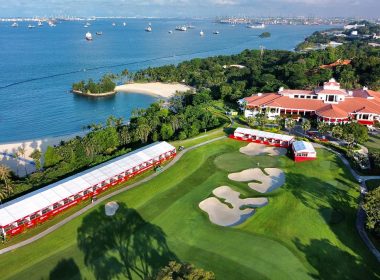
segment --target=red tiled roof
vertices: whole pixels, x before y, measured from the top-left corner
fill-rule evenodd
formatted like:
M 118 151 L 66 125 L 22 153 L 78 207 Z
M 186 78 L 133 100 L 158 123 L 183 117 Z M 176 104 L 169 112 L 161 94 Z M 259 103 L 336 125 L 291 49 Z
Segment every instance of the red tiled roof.
M 346 95 L 346 92 L 343 90 L 332 90 L 326 89 L 322 89 L 318 91 L 316 91 L 316 94 L 322 94 L 337 95 Z
M 319 67 L 323 69 L 329 68 L 331 68 L 341 65 L 347 65 L 351 63 L 351 60 L 347 59 L 343 60 L 339 59 L 335 62 L 327 65 L 323 65 Z
M 274 100 L 275 99 L 281 97 L 279 94 L 275 93 L 264 93 L 266 94 L 259 95 L 255 95 L 248 97 L 247 97 L 243 99 L 247 102 L 247 106 L 253 107 L 258 106 L 263 106 L 267 103 Z
M 286 96 L 280 96 L 282 97 L 273 100 L 267 104 L 268 106 L 285 108 L 288 109 L 292 109 L 309 110 L 313 111 L 318 109 L 325 105 L 324 104 L 322 100 L 305 99 L 291 98 L 290 98 Z
M 353 113 L 357 112 L 368 113 L 373 113 L 380 114 L 380 102 L 373 100 L 363 98 L 355 97 L 353 98 L 349 98 L 344 100 L 346 101 L 338 103 L 336 106 L 343 110 L 347 112 Z
M 313 94 L 313 91 L 309 90 L 298 90 L 288 89 L 284 89 L 284 90 L 280 92 L 280 94 L 284 94 L 288 93 L 291 94 L 295 94 L 308 95 Z
M 322 108 L 316 111 L 316 114 L 322 117 L 332 118 L 336 119 L 337 118 L 347 118 L 349 114 L 349 113 L 343 110 L 336 105 L 329 104 Z
M 367 90 L 367 92 L 368 94 L 376 99 L 378 99 L 380 102 L 380 92 L 378 92 L 371 90 Z
M 340 86 L 340 83 L 334 81 L 330 81 L 328 82 L 324 82 L 324 86 Z

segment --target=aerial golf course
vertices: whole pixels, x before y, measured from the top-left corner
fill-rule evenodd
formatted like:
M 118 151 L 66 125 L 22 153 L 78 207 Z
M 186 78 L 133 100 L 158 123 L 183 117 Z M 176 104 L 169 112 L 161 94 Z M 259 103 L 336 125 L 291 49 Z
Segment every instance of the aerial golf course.
M 248 143 L 227 139 L 222 139 L 187 152 L 179 161 L 150 181 L 114 197 L 108 201 L 116 201 L 120 206 L 113 217 L 105 216 L 103 203 L 48 235 L 31 244 L 0 256 L 1 279 L 143 279 L 152 276 L 153 271 L 167 264 L 170 259 L 193 263 L 198 267 L 213 271 L 218 279 L 380 279 L 380 267 L 358 235 L 355 226 L 355 222 L 359 192 L 358 187 L 350 173 L 335 155 L 323 149 L 317 149 L 318 159 L 310 162 L 296 163 L 286 155 L 266 153 L 251 155 L 238 151 Z M 211 222 L 208 214 L 200 208 L 199 204 L 206 199 L 216 197 L 213 191 L 222 186 L 228 186 L 232 191 L 239 192 L 242 199 L 266 198 L 268 202 L 264 207 L 254 208 L 244 205 L 240 210 L 250 209 L 251 213 L 233 226 L 221 226 Z M 253 168 L 259 168 L 263 170 L 278 169 L 285 174 L 285 183 L 267 192 L 260 192 L 251 187 L 257 183 L 244 180 L 231 180 L 229 174 L 241 172 Z M 227 200 L 219 199 L 220 203 L 232 207 Z

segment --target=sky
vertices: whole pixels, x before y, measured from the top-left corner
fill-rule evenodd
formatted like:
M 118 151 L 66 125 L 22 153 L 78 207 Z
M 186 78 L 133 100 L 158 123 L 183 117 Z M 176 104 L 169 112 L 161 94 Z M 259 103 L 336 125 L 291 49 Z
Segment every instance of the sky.
M 380 0 L 149 0 L 39 0 L 0 0 L 0 17 L 15 17 L 65 15 L 82 16 L 126 16 L 131 17 L 135 16 L 166 17 L 198 17 L 235 16 L 316 16 L 329 17 L 333 16 L 346 17 L 355 17 L 380 18 Z

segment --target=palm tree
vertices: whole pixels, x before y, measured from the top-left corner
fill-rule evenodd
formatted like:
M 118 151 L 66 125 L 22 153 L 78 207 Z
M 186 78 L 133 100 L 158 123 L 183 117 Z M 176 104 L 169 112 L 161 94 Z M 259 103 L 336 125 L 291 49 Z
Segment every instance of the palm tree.
M 11 171 L 9 167 L 5 165 L 0 165 L 0 178 L 4 183 L 5 188 L 2 188 L 1 190 L 2 196 L 5 195 L 7 197 L 11 194 L 13 190 L 11 184 Z
M 311 126 L 311 124 L 309 120 L 304 120 L 301 126 L 305 134 L 306 132 L 306 131 L 310 130 Z
M 285 122 L 285 127 L 289 130 L 289 134 L 290 134 L 292 129 L 295 127 L 296 123 L 294 119 L 292 118 L 287 118 Z
M 41 169 L 41 158 L 42 154 L 40 150 L 36 149 L 30 154 L 30 157 L 34 160 L 37 172 L 38 171 Z
M 319 122 L 318 125 L 318 130 L 321 134 L 325 134 L 328 130 L 329 129 L 329 125 L 328 124 L 323 122 Z
M 19 173 L 19 165 L 20 155 L 18 151 L 15 151 L 13 154 L 14 159 L 15 157 L 16 163 L 16 174 L 18 177 Z
M 20 156 L 24 159 L 25 159 L 26 155 L 26 150 L 24 146 L 20 146 L 22 147 L 18 147 L 18 152 Z M 25 171 L 25 177 L 28 174 L 26 166 L 26 162 L 24 165 Z

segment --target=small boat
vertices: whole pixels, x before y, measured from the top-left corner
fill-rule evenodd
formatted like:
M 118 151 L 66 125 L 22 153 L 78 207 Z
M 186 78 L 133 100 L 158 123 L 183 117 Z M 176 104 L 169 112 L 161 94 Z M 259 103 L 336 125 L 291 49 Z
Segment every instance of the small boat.
M 149 23 L 148 27 L 145 28 L 145 31 L 148 32 L 152 32 L 152 30 L 151 23 Z
M 203 37 L 205 35 L 203 31 L 201 29 L 200 33 L 201 34 L 199 35 Z
M 18 27 L 18 23 L 14 22 L 11 26 L 12 27 Z
M 174 32 L 171 30 L 169 30 L 168 33 L 171 34 Z
M 184 31 L 182 32 L 187 31 L 187 27 L 185 26 L 177 26 L 175 29 L 178 31 Z
M 31 24 L 29 24 L 28 27 L 30 29 L 35 28 L 35 26 Z
M 37 23 L 38 27 L 42 27 L 43 25 L 44 24 L 40 21 L 38 21 L 38 25 Z
M 214 30 L 213 34 L 217 35 L 221 33 L 219 31 L 215 31 Z
M 48 24 L 50 27 L 55 27 L 56 25 L 53 21 L 49 21 Z
M 195 29 L 195 26 L 194 26 L 190 24 L 186 26 L 188 30 L 189 29 Z
M 125 27 L 127 25 L 126 22 L 123 22 L 123 26 Z
M 85 25 L 89 26 L 92 25 L 88 22 L 87 21 Z
M 86 28 L 90 27 L 86 24 L 83 26 Z
M 102 32 L 96 32 L 96 35 L 102 35 Z
M 254 23 L 256 24 L 251 24 L 247 25 L 247 28 L 254 29 L 263 29 L 265 28 L 265 24 L 263 23 Z
M 116 26 L 116 23 L 114 22 L 113 21 L 112 26 Z
M 93 40 L 92 35 L 90 32 L 87 32 L 85 35 L 86 40 L 90 41 Z

